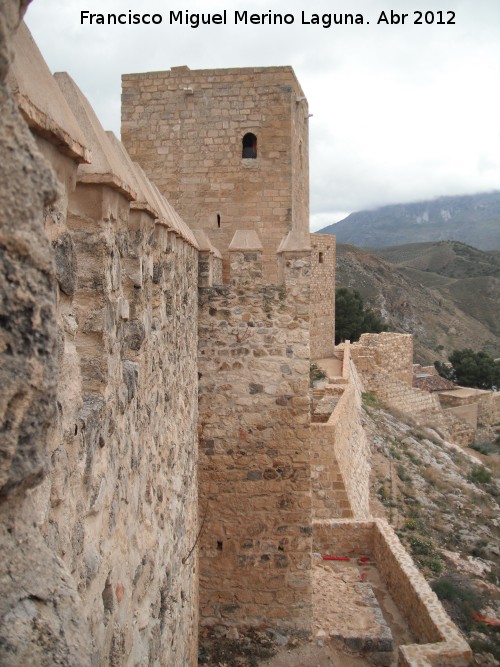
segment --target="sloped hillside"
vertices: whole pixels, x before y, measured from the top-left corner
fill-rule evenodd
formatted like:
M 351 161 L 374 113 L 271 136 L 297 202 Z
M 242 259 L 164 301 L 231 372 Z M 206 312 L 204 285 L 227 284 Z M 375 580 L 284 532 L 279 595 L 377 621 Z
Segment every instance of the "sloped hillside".
M 500 278 L 500 252 L 486 252 L 461 242 L 449 241 L 418 243 L 382 248 L 375 248 L 369 251 L 380 258 L 399 267 L 410 268 L 424 272 L 437 274 L 454 279 L 464 279 L 488 276 Z
M 394 331 L 415 334 L 415 361 L 431 363 L 436 359 L 446 360 L 451 350 L 470 347 L 476 350 L 485 350 L 496 356 L 500 356 L 500 332 L 495 329 L 500 321 L 500 305 L 491 284 L 487 290 L 482 283 L 489 280 L 496 284 L 500 279 L 492 276 L 482 276 L 463 279 L 457 279 L 444 275 L 407 266 L 404 262 L 420 261 L 422 252 L 419 248 L 407 246 L 384 249 L 385 256 L 397 263 L 391 264 L 375 255 L 374 251 L 343 244 L 337 244 L 337 285 L 358 289 L 369 305 L 384 317 Z M 473 283 L 469 286 L 464 286 L 464 281 Z M 450 248 L 445 248 L 447 255 Z
M 500 336 L 500 257 L 495 253 L 485 252 L 459 242 L 444 242 L 406 245 L 372 250 L 375 255 L 395 265 L 414 282 L 418 282 L 425 286 L 438 289 L 444 298 L 449 299 L 466 314 L 481 322 L 496 336 Z
M 387 518 L 420 569 L 442 601 L 448 612 L 467 638 L 475 654 L 474 666 L 493 667 L 500 659 L 500 644 L 498 637 L 500 618 L 499 565 L 500 561 L 499 496 L 500 445 L 494 443 L 500 433 L 500 426 L 479 434 L 477 447 L 488 454 L 484 455 L 472 449 L 465 450 L 444 441 L 439 433 L 430 426 L 416 425 L 400 414 L 396 415 L 384 410 L 372 395 L 365 395 L 365 426 L 372 448 L 372 514 Z
M 353 213 L 341 221 L 323 228 L 320 232 L 335 234 L 338 242 L 370 247 L 379 247 L 429 241 L 453 240 L 460 241 L 484 250 L 500 249 L 500 191 L 466 196 L 442 197 L 432 200 L 420 202 L 387 206 L 378 209 Z

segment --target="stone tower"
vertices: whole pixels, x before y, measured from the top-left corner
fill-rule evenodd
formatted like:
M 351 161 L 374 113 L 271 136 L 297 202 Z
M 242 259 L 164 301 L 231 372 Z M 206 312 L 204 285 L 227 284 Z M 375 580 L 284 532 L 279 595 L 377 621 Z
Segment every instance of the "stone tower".
M 256 230 L 263 247 L 263 276 L 273 283 L 277 277 L 276 253 L 283 238 L 291 229 L 305 238 L 309 229 L 308 114 L 307 101 L 291 67 L 244 68 L 215 70 L 191 70 L 185 66 L 163 72 L 123 75 L 122 139 L 133 159 L 138 162 L 191 228 L 204 230 L 223 256 L 224 276 L 228 275 L 228 249 L 236 230 Z
M 312 261 L 308 224 L 308 112 L 306 99 L 290 67 L 192 71 L 183 66 L 166 72 L 124 75 L 122 139 L 131 155 L 193 229 L 200 247 L 198 333 L 199 419 L 200 617 L 202 625 L 234 625 L 240 629 L 265 624 L 290 630 L 309 631 L 312 615 L 311 550 L 312 523 L 309 382 Z

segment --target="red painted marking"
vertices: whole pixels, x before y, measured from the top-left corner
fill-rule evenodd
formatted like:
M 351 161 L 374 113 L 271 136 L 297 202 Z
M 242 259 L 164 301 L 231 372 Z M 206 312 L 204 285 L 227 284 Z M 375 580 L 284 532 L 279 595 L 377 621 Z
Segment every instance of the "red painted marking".
M 322 555 L 322 559 L 324 560 L 339 561 L 350 561 L 350 558 L 348 557 L 335 556 L 327 555 Z
M 362 563 L 366 563 L 370 561 L 370 558 L 365 556 L 360 556 L 358 559 L 358 561 Z
M 478 621 L 492 626 L 499 627 L 500 627 L 500 621 L 499 621 L 495 619 L 486 618 L 481 615 L 478 612 L 474 611 L 472 613 L 473 618 Z

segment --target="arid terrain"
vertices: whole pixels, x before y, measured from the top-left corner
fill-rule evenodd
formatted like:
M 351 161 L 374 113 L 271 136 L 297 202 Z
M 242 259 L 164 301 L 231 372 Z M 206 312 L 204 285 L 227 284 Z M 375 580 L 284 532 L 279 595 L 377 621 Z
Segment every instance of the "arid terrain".
M 497 296 L 500 292 L 500 264 L 497 253 L 481 251 L 461 243 L 453 242 L 415 244 L 377 249 L 369 249 L 343 244 L 337 244 L 337 287 L 343 286 L 357 289 L 368 305 L 383 317 L 394 331 L 415 334 L 415 362 L 432 363 L 437 359 L 445 360 L 454 349 L 472 348 L 476 351 L 483 350 L 495 357 L 500 356 L 500 306 Z

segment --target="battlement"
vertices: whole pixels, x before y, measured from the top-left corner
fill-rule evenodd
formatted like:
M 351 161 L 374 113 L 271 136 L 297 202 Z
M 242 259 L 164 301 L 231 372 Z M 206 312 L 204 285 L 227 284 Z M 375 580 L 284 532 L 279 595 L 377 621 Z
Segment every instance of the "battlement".
M 308 130 L 308 110 L 307 101 L 291 67 L 243 68 L 212 70 L 191 70 L 185 66 L 162 72 L 123 75 L 122 138 L 132 158 L 140 162 L 148 175 L 192 229 L 202 229 L 222 255 L 225 280 L 229 272 L 229 246 L 237 230 L 253 230 L 258 234 L 263 250 L 263 277 L 270 283 L 277 281 L 277 249 L 289 230 L 307 234 L 309 221 Z

